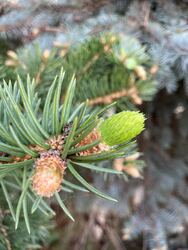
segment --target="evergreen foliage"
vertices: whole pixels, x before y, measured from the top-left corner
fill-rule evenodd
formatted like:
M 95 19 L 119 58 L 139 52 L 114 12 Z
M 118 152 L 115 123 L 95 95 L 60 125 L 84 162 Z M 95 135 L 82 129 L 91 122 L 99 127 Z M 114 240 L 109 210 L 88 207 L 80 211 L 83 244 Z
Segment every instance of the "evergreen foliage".
M 169 93 L 173 93 L 177 90 L 179 86 L 179 81 L 183 81 L 186 93 L 188 88 L 187 72 L 188 66 L 188 52 L 187 48 L 188 44 L 188 34 L 186 26 L 181 26 L 176 28 L 172 27 L 168 27 L 165 29 L 161 26 L 154 23 L 150 23 L 148 28 L 152 35 L 148 38 L 146 42 L 149 43 L 149 52 L 151 56 L 156 63 L 158 65 L 159 69 L 157 73 L 157 79 L 160 89 L 165 88 Z
M 73 109 L 72 103 L 75 91 L 75 78 L 71 79 L 62 105 L 60 100 L 62 87 L 65 73 L 61 70 L 60 76 L 55 78 L 49 90 L 44 104 L 41 104 L 41 100 L 35 90 L 35 82 L 30 80 L 28 75 L 27 82 L 23 83 L 20 77 L 14 84 L 4 82 L 0 89 L 0 109 L 1 115 L 0 134 L 1 138 L 0 147 L 1 153 L 0 176 L 2 189 L 6 198 L 11 214 L 17 229 L 22 211 L 23 209 L 23 215 L 28 232 L 31 232 L 28 201 L 32 201 L 33 204 L 30 212 L 34 213 L 37 209 L 41 210 L 44 214 L 53 213 L 51 209 L 43 199 L 41 195 L 37 195 L 35 191 L 41 188 L 48 188 L 53 178 L 51 178 L 52 170 L 55 169 L 54 176 L 59 170 L 61 179 L 60 188 L 70 190 L 75 189 L 86 191 L 90 191 L 104 198 L 114 201 L 117 200 L 103 193 L 92 186 L 79 174 L 79 168 L 85 168 L 106 173 L 122 174 L 122 172 L 112 169 L 99 167 L 93 164 L 99 162 L 127 156 L 135 151 L 135 143 L 130 141 L 142 130 L 138 131 L 138 127 L 142 128 L 144 119 L 140 114 L 130 112 L 126 119 L 127 125 L 129 120 L 132 121 L 132 135 L 128 137 L 124 135 L 122 130 L 119 132 L 124 140 L 114 142 L 112 147 L 108 147 L 108 140 L 105 145 L 100 135 L 100 127 L 98 127 L 101 122 L 101 116 L 109 107 L 100 110 L 96 110 L 91 113 L 87 113 L 87 103 L 82 103 Z M 8 183 L 12 183 L 20 192 L 17 202 L 16 209 L 12 203 L 10 193 L 5 190 Z M 59 188 L 53 192 L 59 204 L 66 214 L 73 220 L 73 218 L 60 196 Z M 116 126 L 116 115 L 110 117 L 114 125 L 110 128 L 105 125 L 105 120 L 102 124 L 102 135 L 106 130 L 109 135 L 109 141 L 111 136 L 114 137 L 109 132 L 114 130 Z M 80 187 L 69 182 L 66 177 L 64 181 L 63 175 L 66 168 L 84 188 Z M 46 181 L 36 188 L 33 178 L 42 176 L 45 170 Z M 119 124 L 123 126 L 125 120 L 119 112 L 120 119 Z M 49 176 L 51 180 L 47 180 Z M 33 181 L 33 186 L 30 184 Z
M 12 217 L 8 212 L 7 214 L 7 210 L 2 210 L 1 213 L 1 217 L 0 228 L 1 226 L 0 235 L 0 249 L 3 250 L 11 249 L 16 250 L 21 250 L 19 249 L 28 250 L 40 249 L 44 246 L 48 246 L 47 245 L 50 241 L 50 239 L 49 230 L 52 229 L 52 225 L 53 225 L 52 221 L 50 221 L 48 217 L 44 215 L 39 212 L 37 212 L 34 214 L 29 214 L 30 224 L 30 234 L 28 234 L 28 233 L 23 216 L 21 216 L 19 226 L 17 230 L 15 230 L 14 223 L 15 223 Z M 11 193 L 13 192 L 11 189 Z
M 71 75 L 75 74 L 77 81 L 77 91 L 75 94 L 75 101 L 84 101 L 89 98 L 89 105 L 100 105 L 109 104 L 116 100 L 122 109 L 133 103 L 137 105 L 142 103 L 143 100 L 150 100 L 156 91 L 156 85 L 155 76 L 150 71 L 152 67 L 152 63 L 143 46 L 135 38 L 120 36 L 111 34 L 107 34 L 102 36 L 92 37 L 83 43 L 76 45 L 70 45 L 62 44 L 58 49 L 54 47 L 51 51 L 47 50 L 43 51 L 36 45 L 24 49 L 20 49 L 16 52 L 8 51 L 8 58 L 2 58 L 2 63 L 1 74 L 4 79 L 14 79 L 17 73 L 25 80 L 28 74 L 35 79 L 38 89 L 40 95 L 45 96 L 53 78 L 57 75 L 62 65 L 66 72 L 66 80 L 63 88 L 66 89 L 66 83 L 70 81 Z
M 136 178 L 141 176 L 139 169 L 144 162 L 137 160 L 139 154 L 132 154 L 135 148 L 135 143 L 129 141 L 143 129 L 143 114 L 122 112 L 105 119 L 109 114 L 129 108 L 134 110 L 136 106 L 153 98 L 158 86 L 172 93 L 181 88 L 180 83 L 184 84 L 186 92 L 188 92 L 187 7 L 187 0 L 177 1 L 157 1 L 153 0 L 139 1 L 118 0 L 110 2 L 116 3 L 118 13 L 127 14 L 125 19 L 105 10 L 99 11 L 100 6 L 109 5 L 108 1 L 83 1 L 79 7 L 76 0 L 71 6 L 63 1 L 45 1 L 44 3 L 29 1 L 25 6 L 24 1 L 18 1 L 18 5 L 10 1 L 3 1 L 0 5 L 0 43 L 1 48 L 0 69 L 0 113 L 1 117 L 0 132 L 0 249 L 40 249 L 49 237 L 48 231 L 49 219 L 53 212 L 46 197 L 53 195 L 66 214 L 73 219 L 69 211 L 65 206 L 64 192 L 71 193 L 75 190 L 86 192 L 91 191 L 105 198 L 114 199 L 90 186 L 84 170 L 86 169 L 107 174 L 116 174 L 125 177 L 124 173 Z M 154 146 L 153 159 L 151 152 L 145 154 L 148 164 L 146 179 L 141 185 L 141 190 L 126 190 L 128 200 L 124 196 L 123 212 L 126 220 L 123 238 L 132 240 L 142 234 L 148 249 L 168 249 L 167 235 L 176 234 L 182 230 L 187 220 L 186 193 L 186 164 L 182 166 L 181 162 L 187 162 L 187 158 L 181 153 L 181 161 L 173 162 L 161 161 L 160 153 L 166 158 L 177 157 L 177 151 L 186 151 L 187 119 L 177 121 L 175 116 L 180 117 L 186 109 L 182 103 L 186 103 L 183 97 L 177 102 L 177 96 L 173 97 L 173 105 L 167 102 L 166 106 L 172 106 L 174 110 L 170 112 L 164 104 L 156 109 L 153 102 L 150 108 L 152 118 L 148 123 L 152 128 L 148 130 L 142 145 L 146 149 Z M 44 33 L 51 32 L 58 41 L 64 41 L 68 31 L 76 42 L 86 36 L 98 33 L 97 29 L 122 32 L 127 35 L 104 34 L 91 37 L 82 43 L 70 44 L 63 43 L 50 50 L 43 50 L 40 45 L 30 44 L 16 50 L 7 51 L 29 42 Z M 100 224 L 100 218 L 96 218 L 94 228 L 101 228 L 105 238 L 110 228 Z M 101 110 L 100 106 L 112 103 L 117 100 L 117 105 Z M 77 80 L 77 89 L 70 90 L 75 84 L 72 78 L 74 73 Z M 57 76 L 62 66 L 66 70 L 66 75 Z M 177 124 L 181 121 L 183 128 L 180 136 Z M 50 33 L 48 33 L 45 45 L 50 45 Z M 140 39 L 141 43 L 136 39 L 128 36 L 130 33 Z M 83 25 L 77 26 L 76 21 L 84 21 Z M 158 145 L 165 144 L 161 153 Z M 21 79 L 14 84 L 18 73 Z M 154 164 L 157 172 L 150 172 Z M 77 15 L 66 15 L 73 10 Z M 109 160 L 103 165 L 97 165 L 104 160 Z M 140 202 L 147 206 L 142 210 Z M 80 185 L 74 184 L 74 176 L 77 181 Z M 154 127 L 151 122 L 158 128 L 157 134 Z M 112 159 L 116 158 L 111 169 Z M 82 103 L 85 99 L 89 99 L 87 103 Z M 121 189 L 117 183 L 115 189 Z M 160 126 L 166 122 L 165 128 Z M 18 228 L 14 228 L 15 221 Z M 182 135 L 184 140 L 179 140 Z M 34 78 L 35 83 L 30 80 Z M 59 80 L 64 77 L 64 81 Z

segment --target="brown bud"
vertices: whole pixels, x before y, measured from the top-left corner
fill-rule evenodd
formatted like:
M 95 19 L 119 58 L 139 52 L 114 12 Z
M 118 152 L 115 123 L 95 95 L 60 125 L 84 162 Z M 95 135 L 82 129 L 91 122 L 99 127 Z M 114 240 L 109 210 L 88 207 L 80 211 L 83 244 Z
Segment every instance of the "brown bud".
M 124 163 L 125 159 L 123 158 L 118 158 L 114 160 L 113 164 L 113 168 L 118 171 L 122 171 L 124 167 Z
M 58 151 L 47 151 L 49 152 L 42 153 L 40 158 L 35 162 L 35 168 L 36 166 L 35 172 L 32 178 L 32 183 L 33 189 L 39 196 L 48 197 L 52 196 L 55 192 L 60 190 L 61 185 L 65 169 L 66 169 L 66 162 L 62 160 L 57 152 Z
M 45 49 L 42 56 L 42 60 L 46 62 L 48 59 L 50 55 L 50 50 L 46 49 L 46 51 Z
M 32 29 L 32 34 L 34 37 L 38 35 L 40 32 L 41 31 L 37 28 L 33 28 L 35 29 Z
M 133 161 L 138 159 L 141 155 L 141 153 L 137 152 L 131 155 L 126 157 L 125 160 L 128 161 Z
M 14 67 L 18 65 L 17 61 L 10 59 L 9 59 L 5 61 L 5 65 L 7 66 Z
M 17 60 L 18 58 L 17 54 L 13 51 L 11 50 L 10 49 L 7 53 L 8 56 L 12 59 Z
M 55 136 L 49 139 L 48 143 L 52 149 L 61 151 L 63 149 L 63 145 L 65 141 L 66 135 L 57 135 L 59 136 Z
M 99 140 L 101 140 L 101 136 L 98 130 L 95 128 L 96 129 L 92 129 L 94 130 L 88 134 L 85 138 L 76 145 L 76 147 L 80 147 L 85 146 L 91 144 L 96 141 Z M 79 153 L 79 155 L 84 156 L 96 153 L 100 153 L 100 152 L 109 150 L 109 146 L 108 146 L 105 144 L 101 142 L 102 143 L 100 143 L 93 147 L 89 149 L 83 151 Z
M 142 176 L 140 172 L 139 171 L 139 170 L 134 164 L 130 163 L 128 164 L 125 166 L 124 165 L 123 171 L 125 172 L 132 177 L 137 178 L 142 178 Z
M 140 173 L 138 168 L 133 164 L 135 163 L 131 163 L 131 162 L 125 165 L 124 162 L 125 164 L 127 159 L 128 161 L 128 157 L 126 158 L 119 158 L 114 160 L 113 167 L 115 169 L 118 171 L 123 171 L 132 177 L 137 178 L 142 178 L 142 177 L 141 173 Z M 130 158 L 131 160 L 131 155 Z
M 60 57 L 64 57 L 67 53 L 67 49 L 65 49 L 63 48 L 60 52 Z
M 134 70 L 135 70 L 136 75 L 142 80 L 143 80 L 143 81 L 147 79 L 147 74 L 143 66 L 136 66 Z
M 150 69 L 150 73 L 154 75 L 158 72 L 158 65 L 154 64 L 156 65 L 153 65 Z

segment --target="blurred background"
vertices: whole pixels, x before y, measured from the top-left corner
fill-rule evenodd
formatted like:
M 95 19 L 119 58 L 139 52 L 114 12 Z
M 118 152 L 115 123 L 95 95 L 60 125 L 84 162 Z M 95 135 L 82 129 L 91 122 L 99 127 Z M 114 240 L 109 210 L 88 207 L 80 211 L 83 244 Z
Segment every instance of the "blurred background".
M 37 219 L 42 229 L 35 237 L 39 237 L 39 245 L 32 244 L 32 239 L 27 237 L 21 229 L 17 233 L 10 231 L 10 221 L 3 222 L 2 209 L 0 211 L 0 223 L 7 225 L 6 236 L 6 247 L 0 246 L 0 250 L 10 249 L 77 250 L 119 250 L 123 249 L 132 250 L 146 249 L 153 250 L 188 250 L 188 108 L 188 0 L 62 0 L 46 1 L 22 0 L 0 1 L 0 79 L 15 80 L 17 72 L 24 78 L 29 73 L 36 81 L 41 97 L 45 98 L 46 90 L 62 65 L 66 72 L 67 82 L 74 72 L 77 80 L 76 102 L 88 100 L 92 109 L 117 101 L 117 110 L 140 110 L 146 114 L 146 129 L 138 139 L 138 149 L 140 153 L 134 154 L 126 165 L 119 161 L 111 162 L 114 168 L 125 171 L 128 179 L 121 179 L 116 176 L 105 176 L 93 173 L 86 178 L 97 186 L 116 197 L 119 202 L 115 204 L 111 202 L 102 200 L 93 195 L 77 192 L 73 194 L 66 192 L 64 196 L 75 218 L 75 223 L 71 222 L 52 199 L 51 205 L 56 211 L 56 218 L 47 223 L 43 218 Z M 112 109 L 112 113 L 117 112 Z

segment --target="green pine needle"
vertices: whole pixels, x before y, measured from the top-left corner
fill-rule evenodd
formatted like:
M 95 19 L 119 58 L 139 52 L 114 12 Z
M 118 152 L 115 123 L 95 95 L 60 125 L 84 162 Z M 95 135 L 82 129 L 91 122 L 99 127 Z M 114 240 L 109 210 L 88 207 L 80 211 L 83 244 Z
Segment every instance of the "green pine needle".
M 69 162 L 68 167 L 70 171 L 78 181 L 90 191 L 103 198 L 108 199 L 108 200 L 117 202 L 117 200 L 110 196 L 103 193 L 92 186 L 82 177 L 80 176 L 73 166 L 72 166 Z
M 59 194 L 58 193 L 57 191 L 55 194 L 55 196 L 60 206 L 68 217 L 73 221 L 74 221 L 74 219 L 69 211 L 64 204 L 64 203 L 61 198 Z

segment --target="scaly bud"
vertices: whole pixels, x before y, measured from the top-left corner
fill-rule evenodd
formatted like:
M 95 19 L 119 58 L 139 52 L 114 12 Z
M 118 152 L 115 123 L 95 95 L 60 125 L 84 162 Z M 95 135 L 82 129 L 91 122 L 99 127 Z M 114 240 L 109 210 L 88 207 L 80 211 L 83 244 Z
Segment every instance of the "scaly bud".
M 85 146 L 91 144 L 96 141 L 98 140 L 101 141 L 101 136 L 98 130 L 98 129 L 95 128 L 95 129 L 91 132 L 81 141 L 76 145 L 76 147 L 80 147 Z M 100 153 L 100 152 L 109 150 L 109 146 L 108 146 L 105 144 L 100 142 L 99 144 L 89 149 L 83 151 L 78 154 L 81 156 L 85 156 L 90 155 L 96 153 Z
M 55 192 L 60 190 L 61 185 L 65 169 L 66 169 L 66 162 L 61 159 L 59 155 L 58 151 L 49 151 L 47 152 L 41 153 L 41 157 L 35 162 L 35 172 L 32 178 L 32 182 L 33 190 L 40 196 L 44 197 L 48 197 L 52 196 Z

